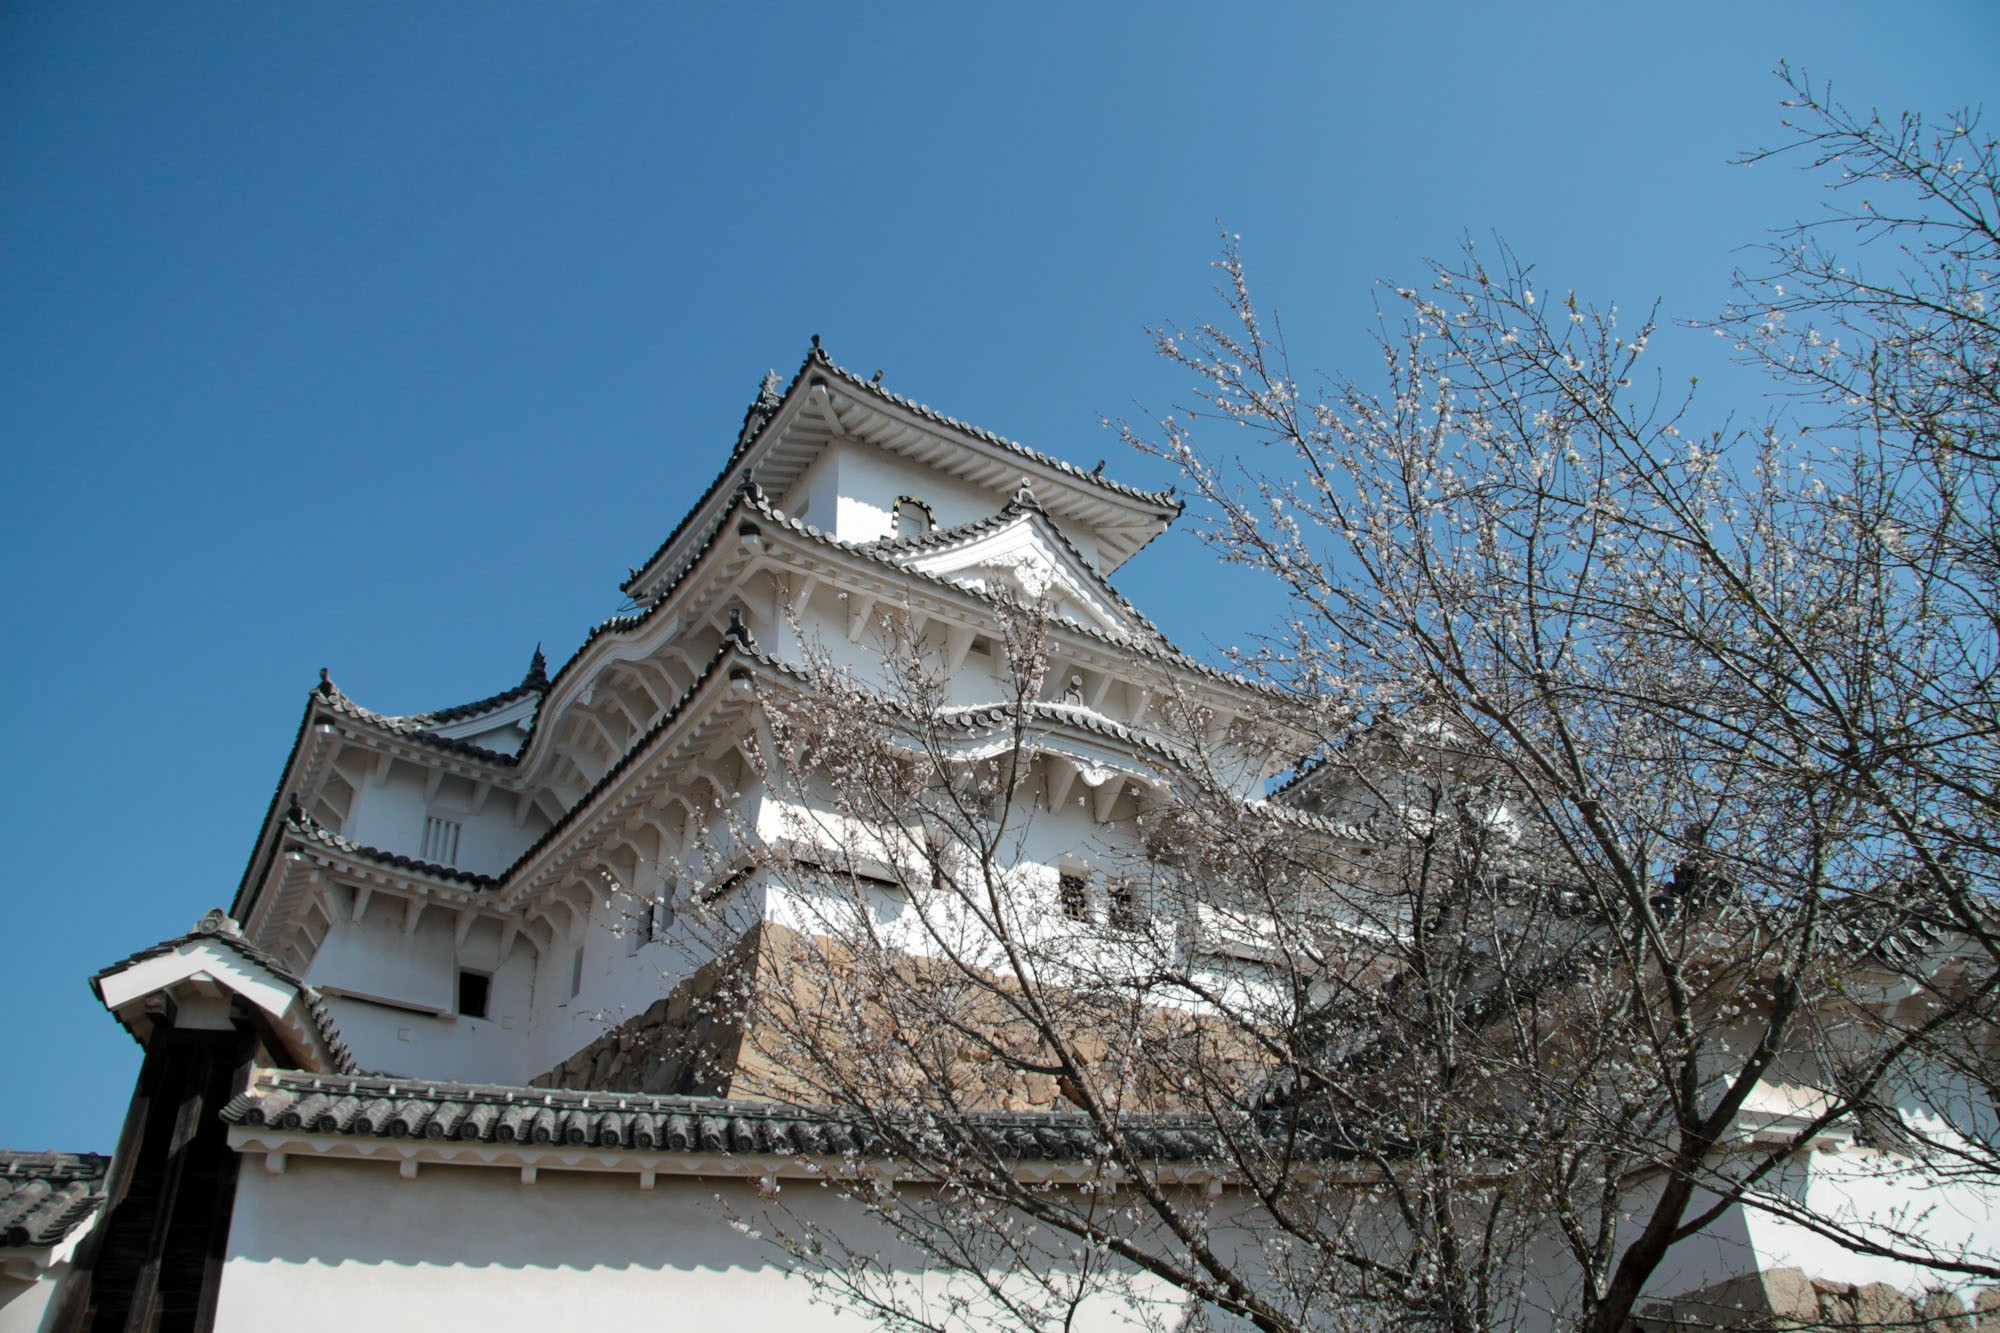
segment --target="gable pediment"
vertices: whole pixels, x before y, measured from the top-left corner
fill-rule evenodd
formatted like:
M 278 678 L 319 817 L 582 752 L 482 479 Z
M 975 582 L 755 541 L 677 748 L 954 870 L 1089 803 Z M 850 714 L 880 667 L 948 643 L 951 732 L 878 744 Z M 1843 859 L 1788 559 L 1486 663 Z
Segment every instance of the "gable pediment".
M 1103 633 L 1135 638 L 1157 636 L 1157 630 L 1123 599 L 1071 544 L 1024 488 L 1023 493 L 992 518 L 916 538 L 883 543 L 882 552 L 914 571 L 947 580 L 988 595 L 1010 595 L 1022 600 L 1043 602 L 1062 617 Z

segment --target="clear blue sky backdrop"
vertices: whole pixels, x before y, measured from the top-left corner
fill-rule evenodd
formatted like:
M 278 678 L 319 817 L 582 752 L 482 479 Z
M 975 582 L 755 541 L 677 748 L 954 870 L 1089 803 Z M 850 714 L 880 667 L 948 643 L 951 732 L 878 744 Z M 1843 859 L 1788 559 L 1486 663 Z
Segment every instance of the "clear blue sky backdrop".
M 842 363 L 956 416 L 1147 485 L 1172 479 L 1121 450 L 1098 419 L 1174 402 L 1181 383 L 1151 356 L 1147 325 L 1208 316 L 1217 222 L 1241 233 L 1258 288 L 1284 315 L 1299 362 L 1367 372 L 1374 280 L 1415 280 L 1464 233 L 1505 235 L 1555 289 L 1693 316 L 1719 307 L 1735 249 L 1816 206 L 1812 185 L 1783 170 L 1730 168 L 1731 153 L 1778 137 L 1776 60 L 1789 57 L 1861 102 L 1936 110 L 1995 98 L 2000 9 L 1995 3 L 1064 5 L 113 5 L 15 0 L 0 17 L 0 443 L 4 444 L 5 871 L 0 871 L 0 1147 L 111 1148 L 138 1053 L 86 991 L 86 974 L 229 901 L 318 666 L 371 707 L 407 712 L 483 695 L 517 681 L 539 640 L 560 663 L 717 468 L 764 370 L 791 374 L 816 331 Z M 1265 591 L 1225 577 L 1192 539 L 1170 536 L 1120 577 L 1129 596 L 1196 652 L 1253 632 L 1274 613 Z

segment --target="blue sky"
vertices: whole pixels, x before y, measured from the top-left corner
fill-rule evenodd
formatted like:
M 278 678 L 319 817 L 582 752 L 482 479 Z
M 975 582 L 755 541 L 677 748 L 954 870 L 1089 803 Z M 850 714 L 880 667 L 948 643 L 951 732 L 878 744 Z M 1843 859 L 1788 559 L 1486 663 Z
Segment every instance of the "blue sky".
M 1506 237 L 1552 288 L 1691 317 L 1717 310 L 1738 248 L 1816 206 L 1814 184 L 1780 168 L 1731 168 L 1732 153 L 1778 138 L 1779 58 L 1829 78 L 1850 101 L 1937 111 L 1995 99 L 2000 9 L 1995 3 L 1207 5 L 114 5 L 17 1 L 0 18 L 0 445 L 7 727 L 0 1147 L 111 1148 L 138 1051 L 88 994 L 86 975 L 229 901 L 319 666 L 368 706 L 406 712 L 482 696 L 517 681 L 538 641 L 561 663 L 715 471 L 766 368 L 790 375 L 816 332 L 840 362 L 953 415 L 1144 485 L 1172 478 L 1125 452 L 1098 421 L 1176 402 L 1180 380 L 1151 354 L 1148 325 L 1209 316 L 1218 224 L 1240 234 L 1257 289 L 1284 316 L 1297 363 L 1367 373 L 1375 281 L 1414 281 L 1465 234 Z M 1225 575 L 1191 537 L 1170 535 L 1119 576 L 1124 592 L 1197 653 L 1252 634 L 1275 613 L 1266 590 Z M 1710 410 L 1757 413 L 1751 384 L 1690 335 L 1669 350 L 1710 384 Z

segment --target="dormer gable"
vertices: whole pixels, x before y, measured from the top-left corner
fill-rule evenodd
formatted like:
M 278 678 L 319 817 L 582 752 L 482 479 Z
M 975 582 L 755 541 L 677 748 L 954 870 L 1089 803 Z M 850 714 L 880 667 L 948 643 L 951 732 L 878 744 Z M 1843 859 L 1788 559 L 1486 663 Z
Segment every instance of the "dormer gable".
M 1118 594 L 1053 522 L 1025 481 L 1012 501 L 989 518 L 908 537 L 889 538 L 875 544 L 876 550 L 913 571 L 948 580 L 988 595 L 1009 596 L 1025 602 L 1043 602 L 1057 615 L 1099 632 L 1129 638 L 1159 638 L 1159 631 Z

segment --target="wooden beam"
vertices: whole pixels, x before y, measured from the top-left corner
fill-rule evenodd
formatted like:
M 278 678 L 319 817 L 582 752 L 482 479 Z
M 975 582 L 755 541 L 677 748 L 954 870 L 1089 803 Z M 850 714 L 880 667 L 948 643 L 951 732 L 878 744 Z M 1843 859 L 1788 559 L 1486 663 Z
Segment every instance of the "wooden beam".
M 1128 690 L 1133 702 L 1127 721 L 1129 725 L 1137 727 L 1142 724 L 1148 712 L 1152 698 L 1151 690 L 1133 684 Z
M 521 934 L 528 939 L 539 959 L 547 959 L 552 953 L 557 940 L 557 933 L 545 910 L 540 904 L 525 912 L 518 928 Z
M 351 914 L 351 921 L 358 923 L 362 920 L 372 897 L 372 888 L 365 883 L 354 886 L 354 899 Z
M 1045 780 L 1048 808 L 1052 813 L 1064 807 L 1079 771 L 1076 765 L 1065 759 L 1055 756 L 1047 756 L 1044 761 Z
M 635 663 L 632 675 L 634 681 L 645 695 L 651 706 L 651 715 L 656 716 L 665 710 L 667 703 L 654 688 L 651 676 L 655 668 L 651 662 Z
M 380 787 L 386 785 L 392 770 L 395 761 L 392 755 L 387 753 L 383 753 L 378 756 L 372 776 L 373 785 Z
M 944 663 L 947 673 L 956 673 L 963 664 L 973 642 L 977 636 L 976 631 L 968 627 L 954 627 L 947 633 L 944 656 Z
M 796 620 L 802 617 L 819 582 L 817 576 L 807 575 L 800 580 L 786 592 L 784 605 L 787 613 L 792 619 Z
M 1123 777 L 1113 775 L 1096 789 L 1092 804 L 1092 816 L 1099 825 L 1108 822 L 1124 784 Z
M 667 646 L 668 650 L 678 657 L 683 668 L 689 676 L 689 685 L 700 676 L 701 671 L 706 664 L 706 658 L 699 660 L 685 641 L 677 641 Z M 684 694 L 687 687 L 681 687 Z
M 584 712 L 583 717 L 605 742 L 614 757 L 623 753 L 624 743 L 619 739 L 611 734 L 604 722 L 593 708 Z
M 421 895 L 413 895 L 406 906 L 403 927 L 403 933 L 406 938 L 414 935 L 424 909 L 425 901 Z
M 847 636 L 850 643 L 857 643 L 866 628 L 875 605 L 875 597 L 858 594 L 850 594 L 850 609 Z
M 1100 711 L 1104 699 L 1115 678 L 1108 672 L 1099 672 L 1096 684 L 1089 689 L 1086 699 L 1086 706 L 1093 711 Z

